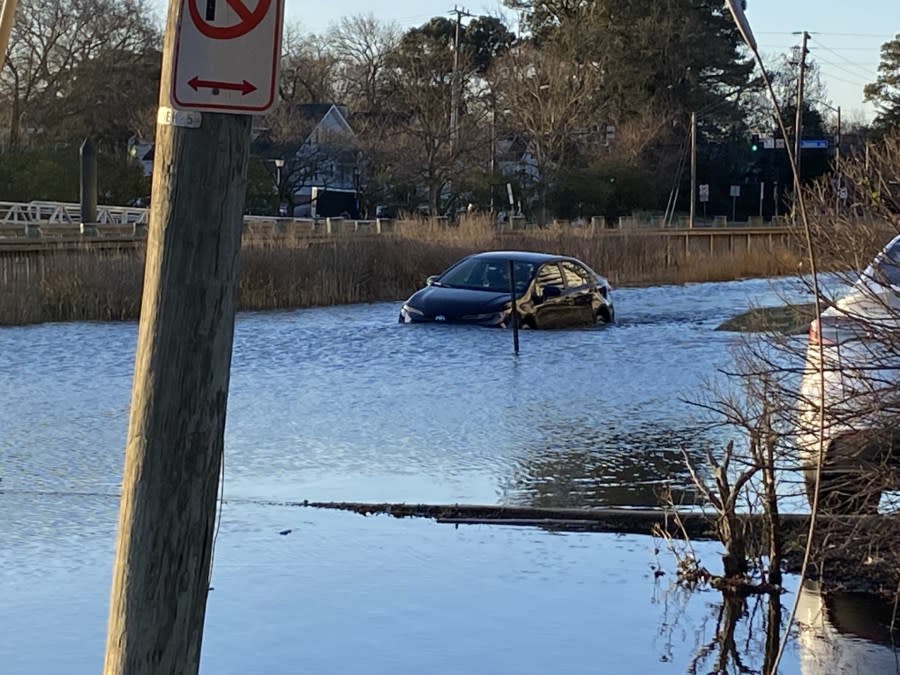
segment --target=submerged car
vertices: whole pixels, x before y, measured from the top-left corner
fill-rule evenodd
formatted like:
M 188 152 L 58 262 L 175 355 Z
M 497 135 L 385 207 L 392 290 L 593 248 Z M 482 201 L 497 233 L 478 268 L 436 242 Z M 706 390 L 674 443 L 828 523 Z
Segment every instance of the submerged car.
M 809 501 L 813 503 L 816 491 L 816 478 L 819 474 L 818 504 L 823 511 L 835 513 L 875 513 L 884 489 L 897 489 L 893 478 L 900 455 L 900 239 L 898 235 L 885 247 L 846 292 L 810 324 L 804 371 L 800 387 L 800 427 L 797 439 Z
M 555 328 L 581 326 L 614 321 L 615 314 L 610 283 L 584 263 L 572 257 L 524 251 L 492 251 L 475 254 L 461 259 L 441 274 L 429 277 L 426 286 L 412 295 L 402 306 L 399 317 L 400 323 L 420 323 L 424 322 L 459 323 L 497 327 L 511 327 L 514 307 L 519 326 L 531 328 Z

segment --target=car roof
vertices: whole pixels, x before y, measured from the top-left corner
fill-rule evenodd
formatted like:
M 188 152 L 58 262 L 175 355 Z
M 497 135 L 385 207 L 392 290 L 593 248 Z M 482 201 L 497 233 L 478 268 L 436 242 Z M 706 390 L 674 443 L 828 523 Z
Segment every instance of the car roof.
M 524 251 L 511 250 L 507 251 L 489 251 L 476 254 L 470 257 L 480 259 L 495 260 L 510 260 L 538 264 L 551 261 L 568 260 L 576 260 L 570 257 L 546 253 Z

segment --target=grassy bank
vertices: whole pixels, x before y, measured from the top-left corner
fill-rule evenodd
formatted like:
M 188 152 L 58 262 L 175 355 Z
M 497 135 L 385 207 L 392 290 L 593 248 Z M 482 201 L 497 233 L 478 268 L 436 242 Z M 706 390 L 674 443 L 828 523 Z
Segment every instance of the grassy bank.
M 247 237 L 241 253 L 239 309 L 265 310 L 403 299 L 423 284 L 428 275 L 440 272 L 463 255 L 487 249 L 521 249 L 561 253 L 581 258 L 617 286 L 694 282 L 795 273 L 800 257 L 786 248 L 681 254 L 674 253 L 664 239 L 642 235 L 592 236 L 589 231 L 553 228 L 499 233 L 485 220 L 473 219 L 451 228 L 422 222 L 397 223 L 392 234 L 362 238 L 346 235 L 312 245 L 305 238 L 276 235 Z M 142 252 L 98 252 L 87 249 L 45 254 L 4 266 L 0 294 L 0 325 L 77 320 L 131 320 L 139 315 L 143 270 Z

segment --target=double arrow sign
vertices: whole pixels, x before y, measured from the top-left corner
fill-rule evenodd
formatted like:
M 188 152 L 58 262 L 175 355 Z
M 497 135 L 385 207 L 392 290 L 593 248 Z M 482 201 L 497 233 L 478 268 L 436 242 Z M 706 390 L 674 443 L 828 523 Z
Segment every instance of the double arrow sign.
M 276 98 L 284 0 L 181 0 L 172 83 L 171 100 L 175 108 L 249 114 L 265 113 L 275 106 Z
M 200 79 L 199 76 L 195 76 L 187 82 L 196 92 L 203 88 L 211 89 L 214 95 L 220 90 L 240 91 L 243 96 L 257 90 L 256 86 L 244 79 L 241 83 L 207 80 Z

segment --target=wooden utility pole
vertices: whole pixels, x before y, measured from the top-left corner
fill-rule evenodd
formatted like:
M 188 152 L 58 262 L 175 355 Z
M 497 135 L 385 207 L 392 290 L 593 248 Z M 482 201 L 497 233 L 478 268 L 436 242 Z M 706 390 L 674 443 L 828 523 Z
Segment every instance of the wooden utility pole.
M 461 21 L 463 16 L 468 17 L 472 16 L 466 9 L 455 8 L 449 13 L 456 14 L 452 78 L 451 85 L 451 100 L 450 123 L 451 147 L 454 152 L 458 149 L 459 137 L 459 112 L 461 97 L 460 51 L 461 47 Z
M 2 71 L 5 65 L 5 58 L 17 5 L 17 0 L 3 0 L 0 9 L 0 71 Z
M 217 64 L 215 58 L 182 63 L 190 51 L 185 31 L 191 20 L 195 25 L 192 41 L 226 29 L 242 55 L 248 47 L 241 40 L 262 22 L 271 4 L 260 2 L 261 11 L 247 13 L 248 27 L 221 29 L 207 22 L 214 14 L 220 25 L 230 19 L 221 2 L 205 1 L 206 16 L 188 4 L 198 0 L 170 0 L 165 36 L 143 298 L 139 328 L 104 667 L 105 675 L 195 674 L 198 670 L 209 582 L 232 353 L 237 280 L 252 119 L 250 115 L 205 111 L 238 109 L 230 101 L 249 100 L 247 88 L 226 81 L 206 83 Z M 176 95 L 189 107 L 194 90 L 211 101 L 187 111 L 170 107 Z M 227 61 L 224 73 L 242 80 L 240 57 Z M 281 17 L 277 14 L 264 25 L 277 30 L 276 59 L 280 48 Z M 213 47 L 226 42 L 221 36 L 208 42 Z M 247 61 L 265 58 L 259 49 Z
M 807 46 L 807 42 L 810 36 L 808 32 L 803 30 L 801 43 L 797 95 L 795 117 L 795 125 L 794 154 L 797 178 L 796 181 L 797 185 L 796 187 L 799 191 L 801 181 L 800 177 L 802 138 L 802 119 L 804 95 L 806 60 L 806 56 L 808 52 Z
M 690 172 L 691 192 L 689 212 L 689 228 L 695 227 L 695 216 L 697 191 L 696 176 L 697 142 L 696 138 L 697 132 L 697 123 L 696 112 L 691 112 L 691 139 Z
M 841 207 L 841 197 L 843 186 L 841 170 L 841 140 L 842 136 L 841 119 L 841 105 L 836 106 L 837 122 L 837 133 L 835 139 L 835 155 L 834 170 L 837 178 L 836 201 L 836 206 L 835 213 L 840 215 Z

